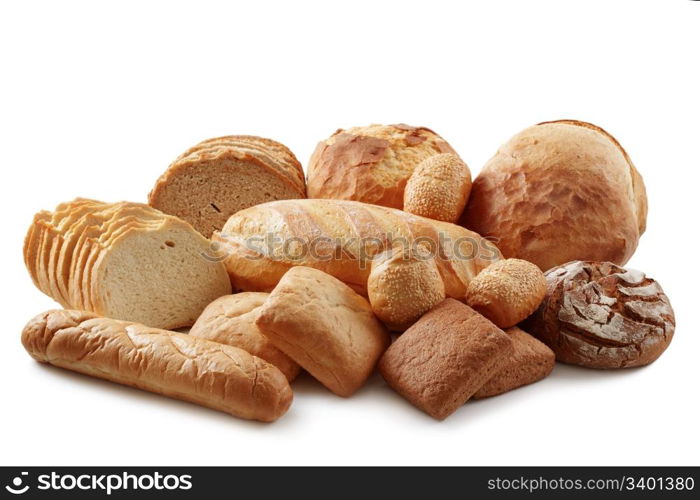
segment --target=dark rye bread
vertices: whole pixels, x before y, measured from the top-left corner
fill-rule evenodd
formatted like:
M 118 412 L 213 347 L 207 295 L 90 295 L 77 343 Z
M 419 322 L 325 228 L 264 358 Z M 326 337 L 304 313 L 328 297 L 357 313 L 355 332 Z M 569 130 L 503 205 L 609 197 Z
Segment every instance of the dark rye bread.
M 509 336 L 480 314 L 457 300 L 448 298 L 427 313 L 395 341 L 383 355 L 379 364 L 380 373 L 391 387 L 415 406 L 437 419 L 444 419 L 455 411 L 468 400 L 489 380 L 504 367 L 513 349 Z
M 489 397 L 501 394 L 519 387 L 539 381 L 549 375 L 553 369 L 555 362 L 555 356 L 553 351 L 543 343 L 519 328 L 514 326 L 506 331 L 512 342 L 514 350 L 507 357 L 502 368 L 473 395 L 474 399 Z
M 149 195 L 149 204 L 166 213 L 180 217 L 194 226 L 202 234 L 208 238 L 215 230 L 220 230 L 231 215 L 243 209 L 268 201 L 306 197 L 306 188 L 301 165 L 291 151 L 281 144 L 269 139 L 251 136 L 226 136 L 206 140 L 189 149 L 177 158 L 158 180 Z
M 671 342 L 675 328 L 675 316 L 669 300 L 658 283 L 639 271 L 625 269 L 608 262 L 595 262 L 573 261 L 549 270 L 545 275 L 547 280 L 547 294 L 537 311 L 523 323 L 523 328 L 537 337 L 554 350 L 558 361 L 599 369 L 632 367 L 646 365 L 657 359 Z

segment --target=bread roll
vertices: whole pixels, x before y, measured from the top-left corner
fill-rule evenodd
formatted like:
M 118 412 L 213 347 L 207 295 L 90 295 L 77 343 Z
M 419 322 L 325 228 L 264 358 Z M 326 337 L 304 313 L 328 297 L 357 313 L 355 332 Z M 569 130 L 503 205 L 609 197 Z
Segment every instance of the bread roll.
M 294 380 L 300 371 L 299 365 L 281 351 L 260 331 L 255 322 L 261 307 L 270 294 L 266 293 L 245 292 L 237 294 L 222 296 L 208 305 L 192 327 L 189 332 L 191 336 L 203 338 L 242 349 L 272 364 L 282 371 L 290 382 Z
M 513 348 L 512 352 L 507 356 L 501 368 L 482 386 L 474 393 L 473 398 L 477 399 L 495 396 L 523 386 L 534 383 L 547 377 L 553 370 L 555 363 L 555 356 L 553 351 L 546 345 L 516 326 L 505 331 L 511 340 Z
M 418 164 L 430 156 L 441 153 L 454 153 L 453 149 L 438 135 L 426 128 L 400 125 L 372 125 L 364 127 L 354 127 L 346 130 L 340 129 L 327 139 L 319 143 L 308 164 L 308 197 L 313 198 L 324 198 L 360 201 L 399 209 L 403 208 L 404 189 L 407 181 Z
M 150 328 L 139 324 L 97 317 L 91 313 L 73 310 L 47 311 L 28 322 L 22 333 L 22 343 L 29 354 L 38 361 L 81 373 L 212 408 L 238 417 L 269 422 L 277 419 L 286 412 L 292 402 L 292 392 L 284 375 L 274 366 L 240 349 L 174 332 Z
M 492 237 L 505 257 L 520 258 L 537 264 L 543 271 L 573 260 L 609 261 L 619 265 L 625 264 L 633 254 L 646 225 L 647 201 L 643 180 L 625 151 L 613 137 L 602 129 L 588 123 L 570 120 L 542 123 L 524 130 L 509 140 L 484 167 L 474 182 L 468 205 L 461 220 L 463 225 L 485 236 Z
M 219 230 L 233 213 L 257 204 L 273 200 L 296 198 L 305 198 L 305 183 L 301 165 L 291 151 L 278 142 L 258 137 L 236 135 L 206 140 L 191 148 L 176 159 L 160 177 L 149 195 L 149 204 L 163 212 L 177 216 L 185 220 L 206 237 L 210 237 L 214 230 Z
M 368 296 L 373 312 L 390 330 L 403 331 L 416 321 L 426 312 L 445 299 L 445 289 L 434 259 L 425 246 L 419 245 L 414 248 L 404 249 L 399 247 L 388 250 L 376 256 L 372 261 L 371 270 L 368 280 Z
M 501 328 L 509 328 L 523 320 L 536 310 L 546 293 L 546 281 L 543 273 L 535 264 L 519 259 L 506 259 L 495 262 L 480 273 L 469 283 L 466 299 L 467 304 L 488 318 Z
M 512 343 L 509 337 L 492 323 L 469 307 L 453 299 L 448 298 L 426 314 L 395 341 L 382 357 L 379 364 L 380 373 L 391 387 L 415 406 L 437 419 L 444 419 L 469 400 L 475 392 L 505 366 L 508 355 L 512 353 Z
M 574 261 L 552 269 L 546 273 L 547 285 L 547 294 L 537 311 L 522 324 L 524 328 L 545 343 L 555 352 L 557 360 L 590 368 L 606 369 L 642 366 L 655 361 L 665 350 L 672 340 L 675 329 L 675 315 L 669 300 L 660 285 L 640 271 L 624 269 L 611 263 Z
M 403 209 L 410 213 L 433 219 L 447 222 L 456 223 L 461 215 L 468 200 L 472 185 L 470 169 L 456 154 L 445 153 L 428 157 L 418 165 L 408 180 L 404 193 L 404 202 Z
M 378 359 L 390 343 L 389 335 L 373 314 L 368 302 L 339 280 L 321 271 L 306 267 L 296 267 L 287 272 L 261 308 L 256 323 L 261 330 L 273 343 L 329 389 L 339 396 L 348 397 L 357 391 L 372 373 Z
M 351 201 L 307 199 L 271 202 L 241 211 L 231 217 L 220 233 L 215 233 L 213 239 L 219 246 L 234 287 L 246 291 L 271 291 L 287 270 L 294 266 L 301 265 L 319 269 L 341 280 L 363 295 L 367 296 L 367 283 L 372 257 L 385 249 L 400 245 L 424 244 L 436 258 L 437 267 L 444 284 L 446 295 L 463 300 L 470 280 L 490 263 L 501 258 L 499 251 L 491 242 L 459 226 L 416 216 L 397 210 Z

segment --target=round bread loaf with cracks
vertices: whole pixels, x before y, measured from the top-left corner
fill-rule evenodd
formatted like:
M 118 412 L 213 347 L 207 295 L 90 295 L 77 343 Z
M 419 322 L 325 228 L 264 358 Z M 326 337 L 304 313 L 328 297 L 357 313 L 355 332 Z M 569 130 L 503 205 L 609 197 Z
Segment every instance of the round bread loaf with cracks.
M 513 137 L 488 161 L 474 181 L 468 203 L 460 222 L 466 227 L 494 240 L 506 258 L 520 258 L 537 264 L 543 271 L 573 260 L 609 261 L 623 266 L 633 254 L 646 225 L 647 201 L 643 180 L 620 144 L 604 130 L 592 124 L 573 120 L 542 123 L 524 130 Z
M 309 198 L 319 198 L 353 200 L 394 208 L 403 208 L 405 186 L 414 169 L 426 158 L 441 153 L 456 153 L 441 136 L 426 128 L 409 126 L 404 124 L 390 125 L 374 125 L 338 130 L 327 139 L 319 143 L 309 162 L 307 191 Z
M 591 368 L 622 368 L 646 365 L 657 359 L 671 342 L 675 327 L 674 313 L 668 298 L 658 283 L 639 271 L 625 269 L 608 262 L 594 262 L 574 261 L 552 269 L 546 273 L 547 285 L 547 295 L 537 311 L 523 324 L 523 328 L 547 344 L 555 353 L 558 360 Z

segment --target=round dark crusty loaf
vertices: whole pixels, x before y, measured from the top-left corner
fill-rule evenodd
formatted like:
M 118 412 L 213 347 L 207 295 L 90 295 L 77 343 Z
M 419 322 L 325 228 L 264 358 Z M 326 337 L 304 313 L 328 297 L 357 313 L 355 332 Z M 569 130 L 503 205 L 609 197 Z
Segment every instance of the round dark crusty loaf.
M 525 321 L 523 328 L 544 342 L 555 352 L 558 361 L 593 368 L 621 368 L 647 365 L 657 359 L 667 347 L 673 337 L 675 326 L 674 313 L 668 298 L 658 283 L 639 271 L 625 269 L 608 262 L 573 261 L 549 270 L 545 275 L 547 279 L 547 295 L 537 311 Z

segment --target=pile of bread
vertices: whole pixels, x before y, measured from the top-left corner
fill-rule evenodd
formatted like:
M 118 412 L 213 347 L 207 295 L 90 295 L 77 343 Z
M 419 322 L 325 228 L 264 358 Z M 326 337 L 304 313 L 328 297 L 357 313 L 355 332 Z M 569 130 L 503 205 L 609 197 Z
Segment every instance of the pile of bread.
M 65 308 L 41 313 L 28 323 L 21 336 L 26 350 L 38 361 L 221 410 L 243 418 L 272 422 L 284 414 L 292 403 L 291 383 L 303 369 L 336 395 L 347 397 L 358 391 L 377 368 L 390 387 L 434 418 L 444 419 L 470 399 L 494 396 L 547 377 L 557 360 L 592 368 L 619 368 L 645 365 L 657 359 L 672 340 L 675 324 L 672 307 L 659 284 L 638 271 L 623 269 L 645 229 L 647 206 L 644 182 L 624 150 L 606 131 L 588 123 L 566 120 L 529 127 L 506 142 L 473 180 L 468 166 L 444 139 L 429 129 L 400 125 L 376 125 L 340 130 L 319 144 L 309 162 L 306 180 L 300 164 L 289 149 L 275 141 L 249 136 L 229 136 L 203 141 L 180 155 L 158 179 L 145 204 L 78 199 L 36 214 L 25 238 L 24 259 L 35 285 Z

